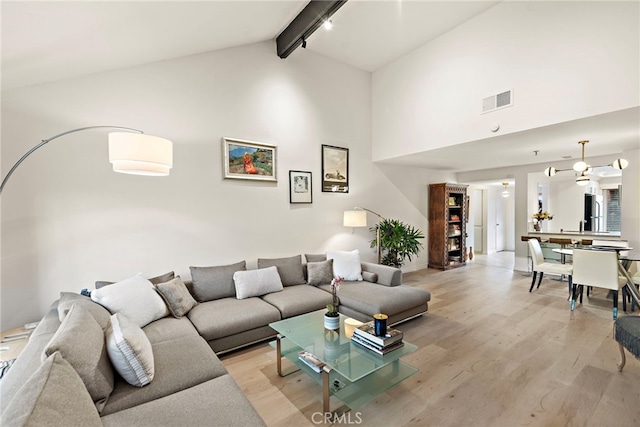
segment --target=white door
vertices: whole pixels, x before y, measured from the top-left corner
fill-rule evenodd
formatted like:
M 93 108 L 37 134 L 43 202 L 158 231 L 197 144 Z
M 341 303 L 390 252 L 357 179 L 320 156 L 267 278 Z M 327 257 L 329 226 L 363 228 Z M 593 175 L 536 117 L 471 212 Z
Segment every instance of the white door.
M 505 250 L 505 229 L 506 231 L 505 225 L 507 206 L 507 198 L 503 197 L 500 192 L 497 192 L 496 197 L 496 213 L 495 242 L 496 252 L 503 251 Z
M 470 208 L 474 226 L 473 250 L 474 254 L 484 252 L 483 245 L 484 222 L 483 221 L 483 190 L 474 190 L 470 201 L 471 205 Z

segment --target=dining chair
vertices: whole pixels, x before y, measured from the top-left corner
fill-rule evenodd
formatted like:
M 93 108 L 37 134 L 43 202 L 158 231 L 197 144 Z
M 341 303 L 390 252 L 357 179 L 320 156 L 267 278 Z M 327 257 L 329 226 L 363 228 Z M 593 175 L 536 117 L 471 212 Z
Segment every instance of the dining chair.
M 640 360 L 640 316 L 623 316 L 614 321 L 614 339 L 618 342 L 620 354 L 620 361 L 618 364 L 618 371 L 621 373 L 626 363 L 625 350 L 626 349 L 638 359 Z
M 618 269 L 618 259 L 615 251 L 586 250 L 582 249 L 574 249 L 573 254 L 573 290 L 571 298 L 571 312 L 575 309 L 576 298 L 579 290 L 580 299 L 580 303 L 582 303 L 583 292 L 584 286 L 602 288 L 611 290 L 613 294 L 613 320 L 617 319 L 618 307 L 618 293 L 620 289 L 624 285 L 626 281 L 619 278 Z
M 624 240 L 605 240 L 593 239 L 592 242 L 592 246 L 599 246 L 622 247 L 628 247 L 629 245 L 628 241 Z M 629 251 L 620 251 L 620 256 L 627 256 L 629 255 Z
M 572 239 L 568 238 L 558 238 L 553 237 L 549 238 L 549 243 L 554 244 L 559 244 L 561 248 L 562 249 L 568 248 L 566 247 L 574 245 Z M 566 254 L 562 253 L 561 254 L 561 263 L 564 264 L 566 263 Z
M 532 260 L 533 277 L 529 292 L 532 292 L 536 279 L 537 274 L 539 274 L 537 289 L 540 286 L 544 273 L 559 275 L 567 275 L 568 279 L 568 283 L 569 295 L 572 295 L 572 283 L 573 267 L 569 264 L 559 264 L 545 261 L 539 241 L 536 239 L 529 239 L 528 243 Z

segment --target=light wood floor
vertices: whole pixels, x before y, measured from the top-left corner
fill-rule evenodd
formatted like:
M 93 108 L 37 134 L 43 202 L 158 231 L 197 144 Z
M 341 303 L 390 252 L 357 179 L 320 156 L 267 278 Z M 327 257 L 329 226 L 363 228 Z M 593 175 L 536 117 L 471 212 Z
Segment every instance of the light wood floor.
M 571 312 L 567 300 L 567 283 L 545 278 L 539 289 L 530 294 L 528 290 L 531 278 L 503 267 L 472 262 L 465 267 L 445 272 L 428 270 L 405 274 L 404 284 L 430 290 L 432 297 L 427 314 L 398 326 L 405 334 L 405 339 L 417 345 L 420 349 L 402 359 L 420 369 L 418 373 L 361 408 L 351 412 L 351 423 L 367 426 L 608 426 L 640 426 L 640 361 L 627 354 L 627 365 L 620 374 L 616 367 L 619 357 L 618 346 L 612 338 L 611 302 L 602 289 Z M 321 388 L 301 371 L 281 379 L 276 372 L 274 350 L 265 342 L 222 357 L 225 366 L 269 426 L 313 426 L 321 407 Z

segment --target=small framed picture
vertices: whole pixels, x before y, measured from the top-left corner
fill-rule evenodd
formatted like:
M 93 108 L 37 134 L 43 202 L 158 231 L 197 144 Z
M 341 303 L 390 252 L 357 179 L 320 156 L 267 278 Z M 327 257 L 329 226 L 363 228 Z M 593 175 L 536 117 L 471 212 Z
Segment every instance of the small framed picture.
M 326 145 L 322 145 L 322 192 L 330 192 L 349 193 L 349 149 Z
M 274 145 L 231 138 L 223 137 L 223 146 L 224 178 L 270 181 L 277 182 L 277 163 L 277 147 Z
M 300 171 L 290 170 L 289 173 L 290 199 L 290 203 L 295 204 L 312 203 L 312 173 L 307 171 Z

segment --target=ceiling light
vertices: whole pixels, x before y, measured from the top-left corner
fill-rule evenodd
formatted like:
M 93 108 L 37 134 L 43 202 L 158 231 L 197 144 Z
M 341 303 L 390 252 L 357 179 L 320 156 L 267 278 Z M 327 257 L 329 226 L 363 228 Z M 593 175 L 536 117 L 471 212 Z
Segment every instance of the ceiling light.
M 612 164 L 611 166 L 616 169 L 621 170 L 627 167 L 629 163 L 628 162 L 626 159 L 623 159 L 619 158 L 621 159 L 616 159 Z
M 588 175 L 592 173 L 594 168 L 608 166 L 620 170 L 625 168 L 630 164 L 627 160 L 622 158 L 616 159 L 613 163 L 608 165 L 592 166 L 586 163 L 584 154 L 585 146 L 589 141 L 587 140 L 583 140 L 578 142 L 581 146 L 581 160 L 573 164 L 572 170 L 580 174 L 576 179 L 576 183 L 579 185 L 587 185 L 590 181 Z M 546 176 L 550 177 L 554 176 L 557 172 L 570 170 L 572 169 L 557 169 L 554 167 L 547 167 L 543 172 Z
M 503 182 L 502 184 L 504 187 L 504 191 L 501 193 L 502 197 L 509 197 L 510 193 L 508 190 L 508 182 Z
M 572 167 L 574 171 L 578 172 L 582 172 L 586 170 L 588 166 L 586 162 L 584 160 L 584 154 L 585 144 L 588 143 L 588 140 L 585 140 L 577 142 L 582 146 L 582 152 L 581 161 L 574 163 L 573 167 Z
M 581 175 L 576 178 L 576 183 L 580 186 L 585 186 L 590 183 L 590 178 L 582 173 Z
M 325 30 L 329 31 L 330 30 L 333 28 L 333 24 L 331 19 L 326 19 L 324 22 L 323 26 Z

